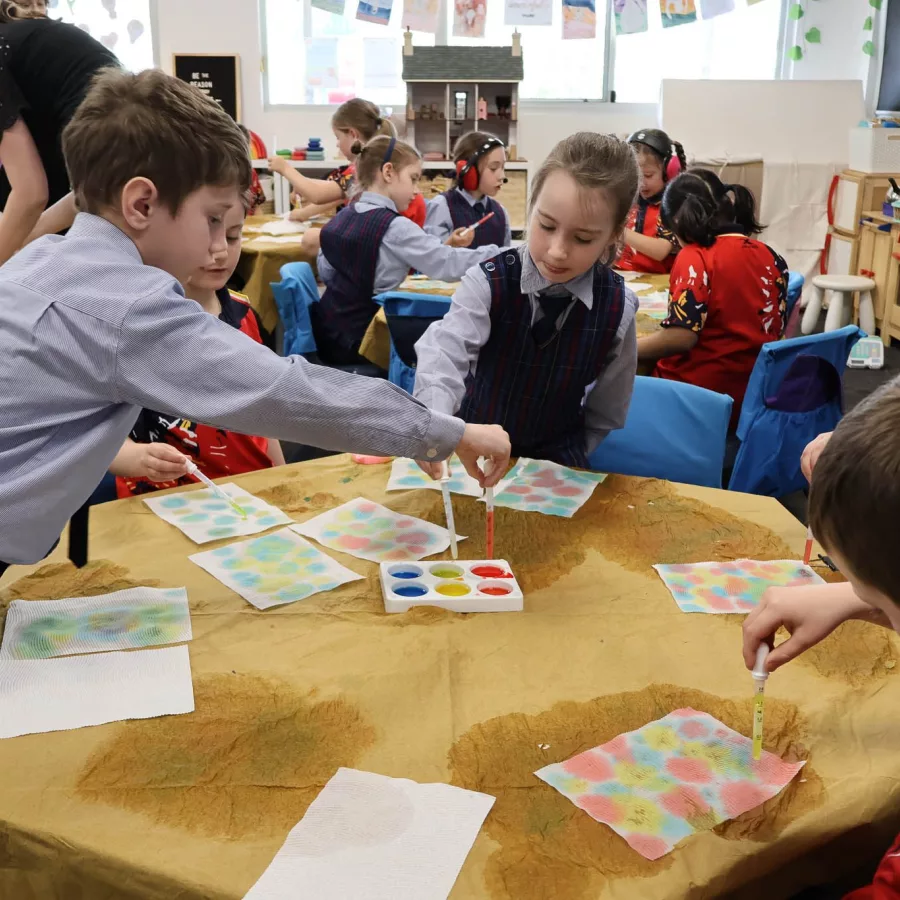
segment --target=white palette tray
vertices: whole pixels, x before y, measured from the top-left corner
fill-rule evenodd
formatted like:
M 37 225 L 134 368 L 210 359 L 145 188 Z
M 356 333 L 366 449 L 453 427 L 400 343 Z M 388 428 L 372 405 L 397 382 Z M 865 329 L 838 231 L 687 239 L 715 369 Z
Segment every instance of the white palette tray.
M 523 607 L 523 594 L 508 563 L 503 560 L 490 560 L 474 561 L 449 560 L 436 562 L 380 563 L 380 570 L 386 613 L 402 613 L 415 606 L 437 606 L 456 612 L 484 612 L 521 611 Z

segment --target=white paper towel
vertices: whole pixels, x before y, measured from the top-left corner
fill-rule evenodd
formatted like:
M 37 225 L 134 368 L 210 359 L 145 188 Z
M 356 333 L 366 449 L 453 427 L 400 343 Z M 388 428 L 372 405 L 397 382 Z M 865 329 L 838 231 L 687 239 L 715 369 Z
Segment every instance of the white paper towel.
M 0 660 L 0 739 L 20 735 L 72 729 L 118 721 L 187 713 L 195 710 L 189 656 L 186 645 L 171 648 L 36 660 Z
M 422 784 L 341 767 L 306 811 L 260 879 L 247 894 L 244 900 L 296 900 L 302 898 L 329 900 L 446 900 L 485 818 L 496 798 L 444 784 Z

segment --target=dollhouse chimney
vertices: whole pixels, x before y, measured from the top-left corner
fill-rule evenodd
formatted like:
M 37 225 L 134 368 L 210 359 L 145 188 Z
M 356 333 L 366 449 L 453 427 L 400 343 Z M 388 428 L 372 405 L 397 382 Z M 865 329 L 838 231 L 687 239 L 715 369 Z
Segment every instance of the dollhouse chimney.
M 411 30 L 408 26 L 404 34 L 403 56 L 413 56 L 413 47 Z
M 511 55 L 514 57 L 519 57 L 522 55 L 521 44 L 521 34 L 515 29 L 512 39 Z

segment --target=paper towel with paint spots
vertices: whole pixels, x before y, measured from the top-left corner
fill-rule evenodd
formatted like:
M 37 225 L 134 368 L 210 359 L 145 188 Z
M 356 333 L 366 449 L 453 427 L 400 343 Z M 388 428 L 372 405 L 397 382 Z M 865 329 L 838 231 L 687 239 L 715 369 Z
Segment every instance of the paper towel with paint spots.
M 190 556 L 191 560 L 259 609 L 296 602 L 319 592 L 327 591 L 363 577 L 341 565 L 286 527 L 274 533 L 247 541 L 235 542 L 220 548 Z
M 756 608 L 765 590 L 771 587 L 792 587 L 825 583 L 811 568 L 798 561 L 784 560 L 758 561 L 742 559 L 733 561 L 654 566 L 682 611 L 690 612 L 747 614 Z
M 494 505 L 523 511 L 536 512 L 563 517 L 572 517 L 591 496 L 594 490 L 607 476 L 601 473 L 577 471 L 549 461 L 520 458 L 514 467 L 495 488 Z
M 225 538 L 256 534 L 276 526 L 289 524 L 293 521 L 279 509 L 254 496 L 236 485 L 230 483 L 219 486 L 248 514 L 245 520 L 227 502 L 210 489 L 197 490 L 157 497 L 144 498 L 144 503 L 158 516 L 176 527 L 198 545 Z
M 433 479 L 422 470 L 413 460 L 405 458 L 397 458 L 393 461 L 389 480 L 386 488 L 387 492 L 416 489 L 441 490 L 441 482 Z M 449 460 L 450 472 L 449 488 L 451 493 L 480 498 L 484 492 L 476 480 L 469 475 L 458 458 L 454 456 Z
M 598 821 L 608 825 L 642 856 L 654 861 L 672 850 L 684 838 L 738 816 L 776 796 L 800 770 L 805 762 L 789 763 L 766 751 L 759 760 L 752 760 L 752 741 L 705 713 L 686 707 L 563 762 L 541 768 L 536 775 Z
M 417 560 L 442 552 L 449 547 L 449 533 L 447 529 L 417 518 L 400 514 L 365 498 L 357 498 L 334 509 L 291 527 L 296 533 L 312 538 L 328 548 L 375 562 L 386 562 L 404 560 Z M 458 536 L 458 540 L 464 540 L 464 536 Z

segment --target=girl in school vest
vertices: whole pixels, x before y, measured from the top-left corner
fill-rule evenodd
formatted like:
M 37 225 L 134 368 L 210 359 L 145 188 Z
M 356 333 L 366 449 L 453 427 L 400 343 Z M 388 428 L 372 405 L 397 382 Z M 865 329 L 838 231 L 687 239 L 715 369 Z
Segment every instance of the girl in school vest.
M 425 230 L 452 246 L 480 247 L 490 244 L 508 246 L 512 243 L 508 215 L 502 205 L 494 199 L 507 180 L 504 176 L 506 157 L 505 145 L 497 138 L 484 132 L 472 132 L 461 137 L 455 146 L 456 186 L 432 199 L 427 206 Z M 474 225 L 488 214 L 494 214 L 473 232 L 466 233 L 466 229 Z
M 736 426 L 749 379 L 761 346 L 784 336 L 788 273 L 786 261 L 767 245 L 753 238 L 764 229 L 755 219 L 753 194 L 742 185 L 723 184 L 713 172 L 695 168 L 675 179 L 667 188 L 662 203 L 662 218 L 683 245 L 672 270 L 669 309 L 661 330 L 638 341 L 639 360 L 655 364 L 655 376 L 689 383 L 733 397 L 732 429 Z
M 503 251 L 467 273 L 444 319 L 432 325 L 418 343 L 415 397 L 440 410 L 471 422 L 500 424 L 509 432 L 514 454 L 554 461 L 568 466 L 587 467 L 589 455 L 610 431 L 624 426 L 636 371 L 636 297 L 609 267 L 638 186 L 638 169 L 630 146 L 611 136 L 582 131 L 558 143 L 536 175 L 533 183 L 527 246 Z M 421 463 L 434 477 L 438 472 L 432 464 Z
M 474 250 L 450 247 L 401 216 L 417 194 L 422 165 L 418 152 L 411 145 L 379 135 L 363 147 L 356 143 L 351 150 L 357 157 L 357 179 L 364 192 L 321 230 L 321 249 L 318 259 L 318 271 L 327 288 L 320 302 L 311 306 L 312 322 L 319 355 L 323 362 L 337 365 L 352 364 L 359 360 L 358 349 L 367 328 L 378 309 L 373 296 L 397 288 L 413 268 L 436 280 L 458 281 L 469 268 L 498 253 L 500 247 L 493 245 Z
M 660 205 L 666 184 L 687 167 L 685 153 L 681 144 L 671 140 L 666 133 L 658 129 L 644 129 L 631 135 L 627 141 L 634 147 L 641 173 L 640 191 L 636 202 L 629 213 L 624 233 L 624 248 L 615 266 L 620 270 L 644 272 L 650 274 L 665 274 L 671 271 L 674 257 L 679 248 L 678 242 L 662 221 L 660 215 Z

